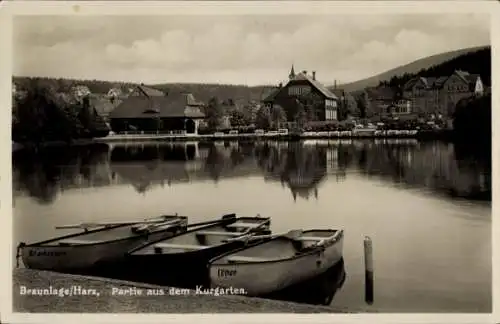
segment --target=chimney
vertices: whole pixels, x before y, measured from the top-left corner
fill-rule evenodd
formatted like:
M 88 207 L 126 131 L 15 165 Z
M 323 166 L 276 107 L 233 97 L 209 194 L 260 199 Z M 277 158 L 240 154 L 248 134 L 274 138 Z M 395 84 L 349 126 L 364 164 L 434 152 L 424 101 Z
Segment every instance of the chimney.
M 316 71 L 312 71 L 312 76 L 313 80 L 316 80 Z
M 304 70 L 301 72 L 305 75 L 307 75 L 307 70 Z
M 283 84 L 283 83 L 280 82 L 278 87 L 281 88 L 282 88 Z
M 337 82 L 338 81 L 334 80 L 334 89 L 337 89 Z

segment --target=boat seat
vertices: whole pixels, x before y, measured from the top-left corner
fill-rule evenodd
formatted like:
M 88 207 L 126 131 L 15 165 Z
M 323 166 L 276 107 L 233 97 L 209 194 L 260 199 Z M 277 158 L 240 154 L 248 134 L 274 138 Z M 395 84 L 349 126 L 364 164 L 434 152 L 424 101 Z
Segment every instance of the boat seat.
M 250 223 L 240 222 L 237 222 L 227 225 L 227 227 L 232 228 L 244 227 L 247 228 L 254 228 L 259 227 L 263 224 L 261 223 Z
M 294 240 L 301 241 L 322 241 L 328 239 L 328 237 L 314 237 L 302 236 L 297 238 Z
M 195 250 L 199 250 L 204 249 L 210 247 L 210 246 L 202 245 L 198 245 L 178 244 L 162 243 L 158 243 L 154 245 L 155 248 L 159 248 L 176 249 L 182 249 Z
M 244 234 L 240 232 L 228 232 L 220 231 L 222 232 L 210 231 L 199 231 L 201 232 L 197 232 L 196 235 L 207 235 L 226 236 L 240 236 Z
M 262 262 L 269 261 L 269 259 L 267 258 L 252 257 L 242 256 L 232 256 L 227 259 L 229 263 L 236 262 Z
M 100 243 L 103 241 L 93 240 L 77 239 L 67 238 L 69 239 L 64 239 L 57 242 L 60 244 L 69 244 L 74 245 L 89 244 L 93 244 Z

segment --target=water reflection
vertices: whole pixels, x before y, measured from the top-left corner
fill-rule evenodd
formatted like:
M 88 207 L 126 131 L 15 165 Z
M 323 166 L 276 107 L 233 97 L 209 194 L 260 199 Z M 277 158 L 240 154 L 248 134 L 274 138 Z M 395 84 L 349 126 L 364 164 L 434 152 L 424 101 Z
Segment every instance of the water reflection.
M 18 151 L 13 154 L 13 194 L 27 194 L 35 199 L 42 204 L 50 204 L 56 199 L 57 195 L 65 190 L 88 187 L 111 185 L 113 183 L 112 179 L 112 175 L 107 168 L 109 147 L 101 144 L 78 147 L 72 147 L 68 149 L 49 148 L 36 152 L 28 150 L 22 150 Z
M 327 157 L 328 147 L 323 146 L 309 145 L 299 142 L 291 142 L 289 143 L 273 143 L 266 145 L 258 146 L 255 151 L 255 155 L 258 165 L 263 172 L 266 179 L 280 181 L 283 186 L 287 186 L 290 190 L 294 199 L 297 200 L 297 196 L 308 200 L 312 192 L 317 200 L 318 196 L 318 187 L 326 177 L 327 173 Z
M 68 148 L 49 148 L 35 153 L 27 150 L 16 151 L 13 156 L 13 187 L 15 195 L 27 194 L 43 204 L 52 203 L 63 191 L 78 188 L 118 185 L 131 185 L 137 192 L 145 194 L 152 188 L 199 181 L 221 181 L 227 178 L 256 176 L 263 177 L 266 181 L 279 183 L 290 192 L 293 199 L 319 199 L 321 185 L 327 180 L 342 181 L 353 172 L 370 177 L 379 177 L 391 183 L 409 187 L 423 188 L 454 197 L 462 197 L 472 199 L 491 199 L 491 161 L 488 155 L 482 155 L 451 143 L 435 142 L 420 143 L 413 140 L 346 140 L 342 141 L 262 142 L 192 143 L 161 143 L 97 145 Z

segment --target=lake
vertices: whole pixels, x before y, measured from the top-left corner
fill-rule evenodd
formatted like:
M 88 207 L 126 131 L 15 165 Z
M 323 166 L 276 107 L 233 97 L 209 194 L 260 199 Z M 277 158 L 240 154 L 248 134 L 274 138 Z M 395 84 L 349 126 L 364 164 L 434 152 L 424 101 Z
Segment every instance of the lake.
M 345 230 L 344 255 L 345 280 L 331 302 L 332 307 L 359 308 L 392 312 L 492 312 L 491 182 L 491 161 L 487 155 L 474 153 L 450 143 L 404 139 L 354 140 L 278 142 L 152 143 L 103 144 L 70 148 L 50 148 L 37 153 L 18 151 L 13 156 L 14 240 L 30 242 L 49 238 L 58 234 L 53 226 L 95 220 L 133 220 L 156 215 L 178 213 L 189 217 L 192 222 L 216 218 L 231 212 L 243 216 L 270 216 L 273 232 L 285 232 L 291 229 L 328 228 L 341 228 Z M 375 278 L 374 304 L 366 305 L 364 297 L 364 282 L 363 239 L 366 235 L 373 239 Z

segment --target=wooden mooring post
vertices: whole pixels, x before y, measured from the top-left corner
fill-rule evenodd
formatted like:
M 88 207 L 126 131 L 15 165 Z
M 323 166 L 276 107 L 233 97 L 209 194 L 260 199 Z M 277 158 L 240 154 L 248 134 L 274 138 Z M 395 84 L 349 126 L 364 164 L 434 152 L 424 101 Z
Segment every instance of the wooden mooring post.
M 374 279 L 373 256 L 373 252 L 372 241 L 370 237 L 366 236 L 364 240 L 364 249 L 365 271 L 365 302 L 370 305 L 373 304 L 374 298 Z

